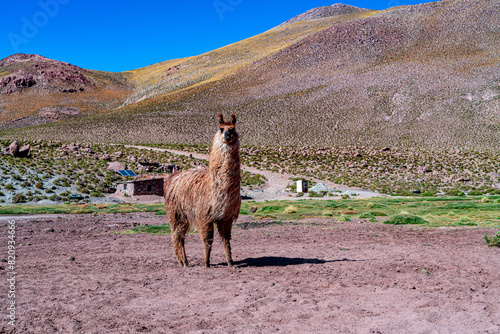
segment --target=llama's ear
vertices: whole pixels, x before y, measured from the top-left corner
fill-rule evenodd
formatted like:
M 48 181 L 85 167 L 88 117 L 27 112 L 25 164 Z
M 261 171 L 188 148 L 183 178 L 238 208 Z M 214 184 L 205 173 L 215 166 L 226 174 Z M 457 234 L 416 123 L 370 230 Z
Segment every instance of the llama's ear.
M 218 115 L 219 123 L 220 125 L 224 124 L 223 115 L 221 114 Z
M 236 118 L 235 114 L 232 114 L 231 117 L 231 122 L 234 126 L 236 123 Z

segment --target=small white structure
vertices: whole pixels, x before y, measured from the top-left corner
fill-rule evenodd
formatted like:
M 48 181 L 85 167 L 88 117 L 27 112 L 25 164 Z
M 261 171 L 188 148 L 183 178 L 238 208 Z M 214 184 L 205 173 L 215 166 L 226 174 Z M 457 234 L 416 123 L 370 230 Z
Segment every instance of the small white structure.
M 308 181 L 306 180 L 297 180 L 296 183 L 297 193 L 307 193 L 308 191 Z

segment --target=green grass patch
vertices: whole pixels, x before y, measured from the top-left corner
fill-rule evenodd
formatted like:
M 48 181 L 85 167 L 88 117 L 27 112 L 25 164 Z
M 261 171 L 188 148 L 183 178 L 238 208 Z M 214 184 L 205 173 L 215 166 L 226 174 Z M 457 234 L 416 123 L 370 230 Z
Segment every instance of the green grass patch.
M 23 214 L 74 214 L 97 213 L 121 213 L 144 212 L 155 212 L 158 214 L 164 214 L 164 204 L 160 203 L 148 204 L 131 204 L 126 203 L 122 204 L 105 205 L 73 204 L 45 205 L 6 205 L 0 206 L 0 214 L 16 215 Z
M 400 225 L 413 224 L 428 224 L 429 222 L 422 218 L 421 217 L 409 214 L 400 214 L 392 217 L 384 222 L 386 224 Z
M 130 234 L 147 233 L 155 235 L 162 235 L 171 234 L 171 230 L 169 225 L 167 224 L 155 225 L 144 224 L 146 225 L 140 225 L 128 230 L 115 232 L 115 233 L 120 234 Z

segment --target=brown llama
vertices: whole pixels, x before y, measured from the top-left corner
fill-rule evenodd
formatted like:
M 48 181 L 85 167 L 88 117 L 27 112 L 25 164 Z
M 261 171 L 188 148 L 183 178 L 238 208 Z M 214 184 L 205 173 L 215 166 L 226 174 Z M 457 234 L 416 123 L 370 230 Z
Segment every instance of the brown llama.
M 206 268 L 210 268 L 210 256 L 214 233 L 214 224 L 216 225 L 223 242 L 228 267 L 233 267 L 230 242 L 232 225 L 238 216 L 241 204 L 240 185 L 239 137 L 235 129 L 236 118 L 233 113 L 230 122 L 224 122 L 223 116 L 219 114 L 219 131 L 215 134 L 211 150 L 208 168 L 200 168 L 171 174 L 164 180 L 164 191 L 167 217 L 171 228 L 173 245 L 179 265 L 184 267 L 188 266 L 184 243 L 186 234 L 191 226 L 197 229 L 204 245 L 204 264 Z

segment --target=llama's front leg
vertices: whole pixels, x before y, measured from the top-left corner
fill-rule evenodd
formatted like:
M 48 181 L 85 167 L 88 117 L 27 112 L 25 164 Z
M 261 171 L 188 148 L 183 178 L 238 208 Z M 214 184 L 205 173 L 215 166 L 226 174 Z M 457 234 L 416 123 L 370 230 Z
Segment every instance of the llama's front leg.
M 234 267 L 231 250 L 230 240 L 230 236 L 227 238 L 223 238 L 223 241 L 224 247 L 227 263 L 230 268 Z
M 179 231 L 173 231 L 172 234 L 172 240 L 174 248 L 175 253 L 179 264 L 182 267 L 188 267 L 188 263 L 187 258 L 185 251 L 184 241 L 185 239 L 185 234 Z
M 232 223 L 218 223 L 217 225 L 219 233 L 222 239 L 224 247 L 227 263 L 230 268 L 234 267 L 233 260 L 232 261 L 231 244 L 230 246 L 231 235 Z
M 204 247 L 204 262 L 205 268 L 210 268 L 210 257 L 214 234 L 214 227 L 212 223 L 208 224 L 204 224 L 200 229 L 200 236 L 202 240 Z

